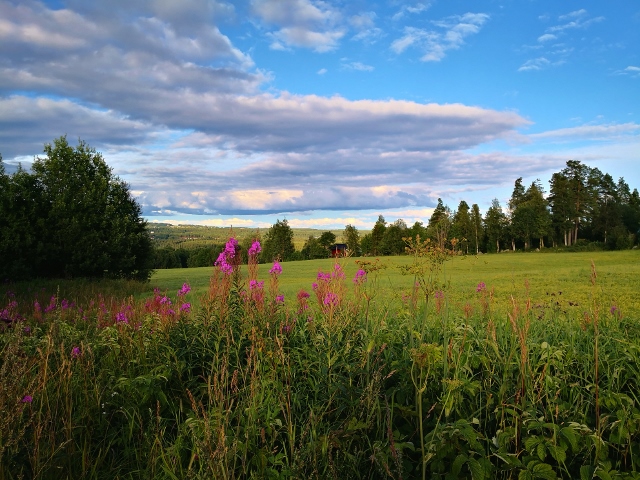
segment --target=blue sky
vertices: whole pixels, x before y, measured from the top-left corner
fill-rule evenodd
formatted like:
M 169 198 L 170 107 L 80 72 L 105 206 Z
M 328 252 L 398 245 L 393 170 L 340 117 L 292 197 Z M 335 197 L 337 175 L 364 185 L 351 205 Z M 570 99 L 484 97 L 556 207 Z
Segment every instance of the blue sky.
M 0 151 L 9 170 L 41 153 L 44 144 L 65 133 L 72 143 L 79 137 L 101 152 L 116 174 L 128 182 L 149 221 L 263 228 L 285 217 L 293 227 L 342 228 L 349 223 L 368 230 L 381 213 L 388 220 L 427 221 L 439 197 L 454 210 L 462 199 L 485 210 L 496 197 L 505 205 L 518 176 L 529 183 L 539 177 L 544 183 L 570 159 L 579 160 L 640 188 L 640 3 L 625 1 L 474 1 L 254 0 L 227 2 L 210 0 L 0 1 Z

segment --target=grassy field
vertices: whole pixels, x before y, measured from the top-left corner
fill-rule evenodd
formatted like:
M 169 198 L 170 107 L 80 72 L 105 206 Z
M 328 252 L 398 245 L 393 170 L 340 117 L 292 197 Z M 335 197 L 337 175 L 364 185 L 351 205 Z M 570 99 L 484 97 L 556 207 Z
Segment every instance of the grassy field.
M 455 257 L 445 264 L 444 276 L 449 285 L 453 301 L 462 302 L 474 291 L 478 283 L 483 282 L 490 288 L 495 289 L 495 295 L 499 302 L 508 303 L 510 296 L 519 297 L 526 293 L 528 283 L 529 294 L 533 302 L 560 302 L 563 308 L 577 311 L 590 301 L 594 292 L 590 279 L 592 261 L 597 271 L 597 294 L 603 299 L 624 309 L 623 313 L 640 317 L 640 304 L 637 300 L 640 289 L 640 250 L 623 251 L 578 253 L 510 253 L 462 257 Z M 279 283 L 287 301 L 292 301 L 301 288 L 309 291 L 319 271 L 332 271 L 334 259 L 283 263 Z M 403 275 L 399 267 L 411 263 L 411 258 L 404 256 L 380 258 L 380 263 L 388 267 L 379 272 L 379 284 L 378 295 L 386 301 L 398 306 L 402 298 L 413 285 L 413 278 Z M 177 291 L 184 282 L 190 283 L 197 296 L 206 293 L 213 268 L 157 270 L 151 280 L 151 286 L 170 292 Z M 343 266 L 348 278 L 352 278 L 358 268 L 356 260 L 373 260 L 369 258 L 349 258 L 338 260 Z M 260 278 L 267 278 L 270 265 L 260 265 Z
M 579 254 L 506 254 L 451 258 L 440 265 L 434 251 L 420 258 L 422 290 L 413 288 L 416 277 L 401 274 L 413 257 L 381 258 L 386 267 L 369 273 L 359 286 L 351 283 L 362 259 L 343 259 L 337 270 L 332 260 L 283 263 L 281 275 L 268 275 L 269 265 L 260 265 L 261 288 L 234 274 L 210 278 L 213 268 L 158 271 L 149 284 L 76 281 L 3 285 L 0 289 L 0 432 L 0 480 L 77 478 L 168 479 L 248 478 L 505 480 L 542 479 L 640 479 L 640 314 L 636 295 L 640 286 L 639 251 Z M 318 280 L 318 272 L 333 272 Z M 297 295 L 302 287 L 311 295 Z

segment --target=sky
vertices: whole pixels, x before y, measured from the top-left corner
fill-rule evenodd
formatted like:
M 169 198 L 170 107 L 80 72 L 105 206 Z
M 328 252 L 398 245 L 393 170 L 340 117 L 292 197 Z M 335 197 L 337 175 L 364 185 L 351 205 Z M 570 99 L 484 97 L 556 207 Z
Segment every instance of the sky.
M 539 178 L 544 184 L 572 158 L 640 188 L 640 1 L 477 0 L 402 1 L 398 0 L 137 0 L 0 1 L 0 153 L 9 172 L 20 163 L 27 168 L 45 144 L 64 134 L 73 146 L 80 138 L 101 153 L 115 174 L 128 183 L 148 222 L 265 228 L 285 218 L 293 228 L 342 229 L 347 223 L 367 231 L 381 214 L 388 221 L 427 222 L 439 198 L 454 211 L 462 199 L 486 211 L 495 197 L 505 206 L 518 176 L 528 184 Z

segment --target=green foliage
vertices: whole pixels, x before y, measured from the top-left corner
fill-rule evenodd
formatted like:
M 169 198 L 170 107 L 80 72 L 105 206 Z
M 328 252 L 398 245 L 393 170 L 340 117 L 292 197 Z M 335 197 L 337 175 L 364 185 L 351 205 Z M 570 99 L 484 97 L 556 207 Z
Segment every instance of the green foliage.
M 0 216 L 5 218 L 6 226 L 0 239 L 0 251 L 2 258 L 8 260 L 0 265 L 0 276 L 11 278 L 50 277 L 99 277 L 148 279 L 151 273 L 152 253 L 151 241 L 139 206 L 130 193 L 127 184 L 115 177 L 101 155 L 82 141 L 74 148 L 67 143 L 66 137 L 61 137 L 44 147 L 45 158 L 35 158 L 31 174 L 21 169 L 7 179 L 3 174 L 3 183 L 8 183 L 0 209 Z
M 328 246 L 324 246 L 320 241 L 313 236 L 309 236 L 308 240 L 303 247 L 301 251 L 302 258 L 306 260 L 325 258 L 329 258 L 330 252 Z M 331 245 L 332 242 L 328 244 Z
M 293 243 L 293 233 L 286 219 L 282 221 L 279 220 L 270 228 L 265 236 L 265 240 L 263 245 L 262 258 L 268 262 L 276 260 L 285 261 L 293 259 L 295 251 Z
M 356 227 L 352 225 L 348 224 L 345 228 L 343 235 L 344 240 L 351 255 L 354 256 L 358 256 L 361 250 L 360 243 L 360 238 L 359 233 Z
M 602 252 L 597 257 L 603 265 L 590 283 L 589 255 L 495 255 L 490 259 L 514 264 L 508 275 L 488 276 L 496 267 L 440 251 L 435 242 L 414 243 L 407 282 L 391 288 L 410 300 L 418 275 L 432 297 L 420 296 L 415 303 L 389 304 L 377 276 L 383 273 L 376 261 L 334 267 L 330 259 L 286 264 L 280 277 L 264 275 L 273 281 L 261 303 L 240 270 L 226 277 L 217 273 L 207 284 L 201 308 L 191 313 L 170 313 L 201 293 L 177 297 L 177 287 L 135 301 L 125 294 L 77 296 L 74 307 L 64 302 L 62 289 L 48 312 L 33 310 L 33 294 L 40 295 L 39 287 L 0 291 L 0 310 L 20 313 L 22 320 L 0 333 L 0 478 L 369 478 L 503 479 L 637 478 L 640 467 L 640 369 L 640 328 L 632 309 L 635 297 L 621 298 L 627 280 L 608 275 L 606 265 L 622 261 L 627 271 L 636 252 Z M 334 273 L 326 284 L 338 298 L 329 306 L 319 298 L 297 297 L 280 288 L 289 270 L 301 269 L 294 291 L 313 280 L 309 265 Z M 572 309 L 577 292 L 564 281 L 563 293 L 549 294 L 551 271 L 574 277 L 557 264 L 571 260 L 587 266 L 582 281 L 590 294 Z M 515 266 L 534 257 L 546 264 L 544 273 L 530 268 L 531 283 L 524 284 Z M 353 286 L 350 277 L 358 267 L 368 271 L 365 283 Z M 409 257 L 388 259 L 401 265 Z M 275 299 L 284 291 L 286 306 Z M 609 308 L 615 296 L 619 310 Z M 475 287 L 479 277 L 488 284 Z

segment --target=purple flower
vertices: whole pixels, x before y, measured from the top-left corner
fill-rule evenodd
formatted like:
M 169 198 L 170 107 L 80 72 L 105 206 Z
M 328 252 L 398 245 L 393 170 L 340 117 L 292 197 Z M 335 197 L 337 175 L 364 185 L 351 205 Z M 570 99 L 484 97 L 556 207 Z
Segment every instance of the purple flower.
M 335 269 L 334 276 L 337 278 L 344 278 L 345 275 L 343 270 L 342 269 L 341 265 L 336 263 L 334 266 L 334 271 Z
M 128 320 L 124 312 L 118 312 L 116 315 L 116 323 L 128 323 Z
M 283 328 L 283 332 L 285 333 L 289 333 L 291 330 L 291 326 L 289 325 L 284 325 Z
M 328 292 L 325 296 L 323 301 L 324 305 L 332 306 L 336 306 L 338 304 L 339 300 L 338 295 L 332 292 Z
M 264 286 L 264 281 L 259 281 L 252 279 L 249 283 L 249 289 L 253 291 L 254 290 L 259 290 L 263 288 Z
M 318 272 L 317 279 L 317 280 L 327 282 L 327 283 L 331 281 L 331 275 L 330 273 Z
M 79 347 L 77 346 L 76 346 L 72 348 L 71 355 L 72 358 L 77 358 L 81 355 L 81 351 Z
M 34 306 L 35 312 L 40 313 L 41 311 L 41 307 L 38 301 L 37 300 L 34 302 Z
M 275 274 L 276 276 L 282 273 L 282 268 L 278 261 L 274 261 L 272 268 L 269 271 L 270 274 Z
M 254 256 L 260 253 L 261 251 L 261 246 L 259 241 L 255 240 L 252 244 L 248 251 L 248 255 L 250 256 Z
M 171 305 L 172 303 L 170 299 L 166 296 L 165 296 L 161 298 L 160 303 L 164 305 L 164 304 Z
M 23 329 L 24 333 L 29 334 L 31 332 L 31 328 L 29 326 L 25 326 Z
M 276 303 L 283 304 L 284 302 L 284 295 L 277 295 L 275 301 L 276 299 Z
M 434 294 L 435 298 L 441 299 L 444 298 L 444 292 L 442 290 L 438 290 L 437 292 L 436 290 Z
M 231 259 L 235 257 L 236 249 L 238 245 L 238 241 L 233 237 L 231 237 L 228 241 L 225 246 L 224 253 L 225 253 L 227 258 Z
M 485 290 L 486 288 L 486 286 L 484 282 L 480 282 L 477 286 L 476 288 L 476 292 L 480 292 Z
M 167 312 L 167 314 L 171 316 L 175 315 L 175 311 L 172 309 L 168 309 Z
M 61 306 L 62 310 L 65 310 L 69 308 L 69 303 L 67 299 L 63 299 L 61 302 Z
M 191 304 L 189 303 L 185 303 L 180 306 L 180 311 L 183 312 L 189 313 L 191 308 Z
M 30 395 L 26 395 L 22 398 L 21 402 L 24 403 L 32 403 L 33 399 L 34 398 Z
M 360 285 L 365 282 L 367 278 L 367 274 L 365 270 L 359 269 L 356 273 L 355 278 L 354 276 L 353 283 L 356 285 Z
M 613 305 L 612 307 L 611 305 L 610 312 L 613 316 L 614 315 L 618 312 L 619 312 L 619 308 L 617 306 Z
M 301 289 L 297 295 L 298 300 L 300 300 L 305 299 L 310 297 L 310 294 L 307 292 Z
M 312 288 L 314 291 L 318 289 L 318 283 L 314 282 L 312 284 Z
M 179 290 L 177 295 L 180 297 L 182 297 L 189 293 L 191 290 L 190 284 L 184 283 L 181 289 Z

